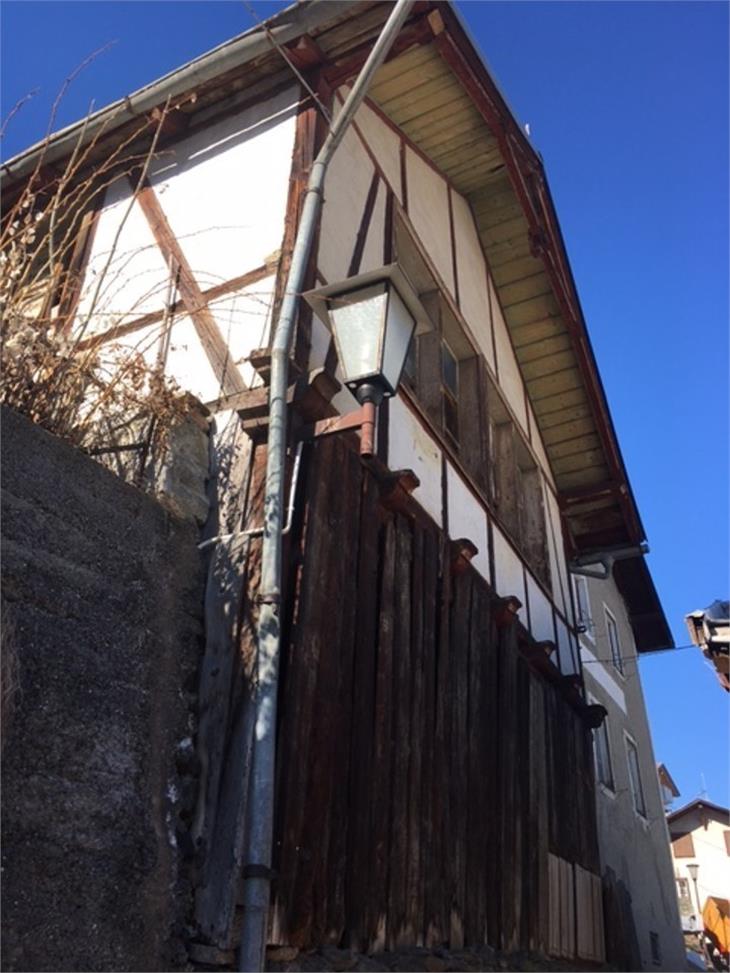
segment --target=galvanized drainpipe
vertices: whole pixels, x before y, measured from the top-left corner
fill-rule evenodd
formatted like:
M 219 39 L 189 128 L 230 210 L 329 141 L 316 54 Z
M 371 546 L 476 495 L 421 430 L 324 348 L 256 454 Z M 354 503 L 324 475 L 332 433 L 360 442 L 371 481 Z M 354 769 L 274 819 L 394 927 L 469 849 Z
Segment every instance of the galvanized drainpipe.
M 274 798 L 275 737 L 280 635 L 280 598 L 281 594 L 283 481 L 287 439 L 287 411 L 286 396 L 289 354 L 302 286 L 322 204 L 324 180 L 329 162 L 366 93 L 373 76 L 383 61 L 409 13 L 414 0 L 398 0 L 313 164 L 307 188 L 280 315 L 273 335 L 269 400 L 269 424 L 258 633 L 256 706 L 244 860 L 243 919 L 238 969 L 247 973 L 255 973 L 264 969 L 270 893 Z

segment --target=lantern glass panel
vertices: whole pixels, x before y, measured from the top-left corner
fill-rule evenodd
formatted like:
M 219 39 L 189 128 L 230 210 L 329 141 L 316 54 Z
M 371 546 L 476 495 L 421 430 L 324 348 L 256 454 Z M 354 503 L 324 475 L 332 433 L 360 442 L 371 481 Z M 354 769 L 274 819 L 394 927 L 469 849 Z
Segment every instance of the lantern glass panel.
M 398 386 L 410 343 L 416 324 L 415 320 L 395 288 L 390 287 L 385 335 L 385 341 L 382 365 L 383 377 L 388 386 L 391 394 L 395 394 Z
M 329 308 L 339 359 L 345 382 L 349 383 L 375 374 L 380 371 L 380 354 L 382 342 L 382 334 L 388 298 L 388 293 L 384 281 L 352 293 L 331 298 Z

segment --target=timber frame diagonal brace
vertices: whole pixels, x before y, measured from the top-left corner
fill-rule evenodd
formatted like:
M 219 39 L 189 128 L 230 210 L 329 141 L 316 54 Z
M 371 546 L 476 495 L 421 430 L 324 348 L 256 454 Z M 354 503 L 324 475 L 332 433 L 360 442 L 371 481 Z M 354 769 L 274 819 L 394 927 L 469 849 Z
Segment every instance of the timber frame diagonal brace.
M 171 227 L 151 184 L 146 179 L 138 195 L 140 205 L 157 244 L 167 265 L 178 268 L 178 288 L 183 304 L 193 323 L 207 357 L 224 394 L 230 394 L 244 391 L 246 387 L 237 368 L 231 359 L 230 352 L 191 268 Z

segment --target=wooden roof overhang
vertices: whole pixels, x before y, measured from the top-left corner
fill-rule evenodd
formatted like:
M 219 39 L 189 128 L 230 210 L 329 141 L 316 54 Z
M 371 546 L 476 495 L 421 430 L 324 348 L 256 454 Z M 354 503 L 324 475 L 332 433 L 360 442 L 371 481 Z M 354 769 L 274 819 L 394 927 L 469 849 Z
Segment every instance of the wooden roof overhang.
M 418 0 L 370 90 L 372 100 L 469 201 L 554 476 L 568 530 L 566 539 L 571 555 L 642 543 L 644 532 L 623 463 L 583 317 L 541 160 L 518 124 L 451 5 L 443 0 Z M 372 0 L 310 0 L 290 6 L 275 17 L 82 122 L 54 135 L 43 148 L 44 177 L 53 179 L 84 128 L 86 140 L 102 129 L 88 164 L 111 143 L 117 142 L 167 102 L 175 107 L 162 139 L 172 141 L 223 111 L 254 100 L 273 87 L 292 83 L 292 72 L 271 42 L 274 37 L 300 71 L 316 68 L 333 87 L 356 75 L 393 5 Z M 615 579 L 626 601 L 640 651 L 672 645 L 671 635 L 643 557 L 616 562 Z M 33 169 L 42 147 L 35 146 L 3 165 L 3 194 L 10 200 Z
M 411 23 L 413 42 L 380 68 L 369 92 L 370 98 L 469 201 L 551 467 L 568 529 L 566 539 L 571 553 L 577 555 L 641 545 L 645 535 L 620 452 L 541 159 L 521 129 L 449 2 L 424 3 Z M 615 562 L 614 578 L 625 600 L 639 651 L 673 646 L 673 640 L 643 556 Z M 338 55 L 329 67 L 329 77 L 345 82 L 356 69 L 355 59 Z M 325 49 L 325 36 L 316 40 Z

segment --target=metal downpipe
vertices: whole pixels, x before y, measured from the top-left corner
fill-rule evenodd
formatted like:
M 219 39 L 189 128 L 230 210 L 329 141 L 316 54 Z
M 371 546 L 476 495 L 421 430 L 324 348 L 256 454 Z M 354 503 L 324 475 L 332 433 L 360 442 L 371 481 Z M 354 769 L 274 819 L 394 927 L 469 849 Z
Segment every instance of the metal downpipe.
M 243 919 L 238 969 L 244 973 L 255 973 L 264 969 L 270 893 L 273 825 L 275 744 L 280 633 L 283 483 L 287 436 L 287 412 L 286 395 L 289 354 L 301 291 L 322 204 L 324 180 L 329 162 L 366 93 L 373 76 L 383 61 L 409 13 L 414 0 L 398 0 L 312 166 L 280 314 L 273 336 L 269 398 L 269 430 L 266 474 L 257 657 L 257 681 L 255 701 L 255 719 L 244 856 Z

